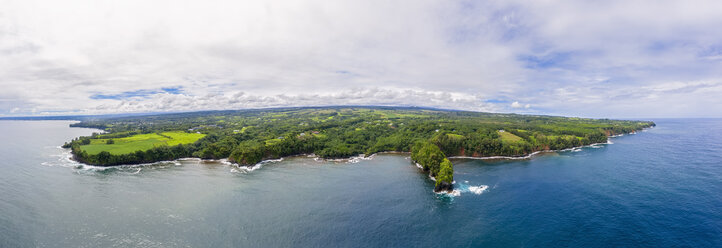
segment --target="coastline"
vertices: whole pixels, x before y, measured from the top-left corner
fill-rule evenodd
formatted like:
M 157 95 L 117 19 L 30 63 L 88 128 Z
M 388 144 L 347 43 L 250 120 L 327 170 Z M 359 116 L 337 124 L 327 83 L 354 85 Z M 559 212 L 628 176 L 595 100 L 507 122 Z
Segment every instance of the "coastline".
M 411 152 L 387 151 L 383 151 L 368 155 L 362 154 L 345 158 L 339 158 L 325 159 L 320 157 L 315 154 L 300 154 L 272 159 L 266 159 L 252 165 L 242 165 L 231 162 L 227 159 L 203 159 L 195 157 L 187 157 L 170 160 L 136 164 L 127 164 L 108 166 L 99 166 L 86 164 L 73 159 L 72 152 L 65 148 L 61 148 L 67 151 L 66 161 L 67 160 L 72 162 L 66 166 L 75 168 L 81 173 L 84 171 L 102 171 L 116 168 L 131 174 L 138 174 L 147 166 L 157 166 L 166 167 L 181 166 L 183 161 L 196 161 L 200 164 L 205 163 L 218 163 L 223 165 L 230 169 L 230 173 L 236 173 L 247 174 L 262 168 L 267 165 L 293 158 L 307 159 L 311 159 L 317 162 L 327 162 L 353 164 L 365 160 L 371 160 L 375 158 L 377 154 L 386 154 L 391 155 L 404 156 L 409 160 L 408 156 Z M 494 160 L 522 160 L 531 159 L 538 155 L 546 153 L 565 152 L 574 152 L 587 147 L 601 148 L 602 145 L 607 145 L 614 144 L 611 139 L 626 135 L 630 135 L 645 131 L 654 127 L 650 127 L 628 133 L 608 136 L 606 142 L 573 147 L 556 150 L 552 150 L 536 151 L 526 155 L 520 156 L 493 156 L 481 157 L 457 156 L 447 157 L 451 159 Z M 470 185 L 453 181 L 454 189 L 447 191 L 431 191 L 439 197 L 449 197 L 453 198 L 459 196 L 464 192 L 470 192 L 478 195 L 487 191 L 491 188 L 486 185 Z M 409 161 L 419 168 L 419 173 L 424 173 L 422 166 L 414 161 Z M 433 182 L 437 180 L 427 173 L 426 176 Z
M 369 155 L 361 154 L 345 158 L 335 158 L 325 159 L 313 154 L 300 154 L 271 159 L 266 159 L 252 165 L 241 165 L 237 163 L 230 162 L 228 158 L 220 159 L 203 159 L 195 157 L 187 157 L 170 160 L 159 161 L 147 163 L 110 165 L 108 166 L 103 166 L 88 164 L 77 160 L 71 150 L 69 159 L 79 165 L 101 168 L 131 166 L 145 166 L 163 163 L 179 163 L 176 161 L 185 160 L 217 161 L 223 164 L 232 165 L 243 170 L 249 171 L 253 171 L 261 167 L 265 164 L 272 162 L 278 162 L 288 158 L 299 157 L 303 157 L 312 158 L 316 161 L 343 162 L 350 163 L 357 163 L 362 160 L 370 160 L 377 154 L 410 154 L 410 152 L 392 151 L 385 151 L 374 153 Z M 603 143 L 595 143 L 587 145 L 573 147 L 557 150 L 547 150 L 537 151 L 521 156 L 488 156 L 484 157 L 462 156 L 450 156 L 449 159 L 463 159 L 486 160 L 519 160 L 530 159 L 539 154 L 548 153 L 571 151 L 578 149 L 600 145 L 615 144 L 609 139 L 628 135 L 632 135 L 655 127 L 653 126 L 645 128 L 628 133 L 618 134 L 607 136 L 607 142 Z M 416 164 L 417 168 L 420 165 Z M 62 148 L 69 150 L 68 148 Z
M 491 156 L 483 157 L 461 156 L 452 156 L 447 158 L 452 159 L 465 159 L 488 160 L 492 160 L 496 159 L 503 160 L 518 160 L 529 159 L 539 154 L 546 153 L 561 152 L 570 151 L 587 147 L 591 147 L 599 145 L 606 145 L 615 144 L 609 139 L 620 137 L 627 135 L 633 135 L 639 132 L 643 132 L 654 127 L 654 126 L 645 128 L 632 132 L 613 135 L 607 136 L 607 142 L 601 143 L 594 143 L 587 145 L 579 146 L 568 148 L 556 150 L 548 150 L 536 151 L 526 155 L 520 156 Z
M 557 150 L 548 150 L 536 151 L 524 156 L 493 156 L 481 157 L 461 156 L 457 156 L 447 157 L 450 159 L 464 159 L 485 160 L 520 160 L 529 159 L 537 155 L 545 153 L 550 153 L 570 151 L 574 151 L 575 149 L 579 149 L 587 147 L 592 147 L 598 145 L 603 145 L 614 144 L 609 141 L 605 143 L 595 143 L 587 145 L 568 148 Z

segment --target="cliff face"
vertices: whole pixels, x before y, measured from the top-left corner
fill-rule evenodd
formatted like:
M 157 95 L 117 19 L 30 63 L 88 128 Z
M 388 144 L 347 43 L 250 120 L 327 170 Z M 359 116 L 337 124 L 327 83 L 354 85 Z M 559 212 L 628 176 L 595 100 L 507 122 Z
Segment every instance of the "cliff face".
M 453 184 L 448 182 L 440 182 L 435 186 L 434 191 L 438 193 L 443 191 L 450 192 L 453 190 Z

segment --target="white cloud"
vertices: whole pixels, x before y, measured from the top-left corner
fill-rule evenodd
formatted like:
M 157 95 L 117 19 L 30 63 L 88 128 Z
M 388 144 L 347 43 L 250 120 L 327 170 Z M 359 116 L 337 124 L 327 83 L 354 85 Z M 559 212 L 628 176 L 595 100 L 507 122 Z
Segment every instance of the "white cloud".
M 452 93 L 441 91 L 432 91 L 405 89 L 382 89 L 378 88 L 364 89 L 360 88 L 325 94 L 308 93 L 290 94 L 282 94 L 266 96 L 251 94 L 241 91 L 234 91 L 215 94 L 208 94 L 200 96 L 180 94 L 157 94 L 147 99 L 137 100 L 110 101 L 94 108 L 80 110 L 76 113 L 90 114 L 105 113 L 117 111 L 124 112 L 173 111 L 218 110 L 297 106 L 368 105 L 391 106 L 421 106 L 492 112 L 503 110 L 492 104 L 485 103 L 480 96 L 464 93 Z
M 715 1 L 656 2 L 616 1 L 592 2 L 566 1 L 381 1 L 211 1 L 189 0 L 181 4 L 176 1 L 41 1 L 4 1 L 0 16 L 0 114 L 62 113 L 193 110 L 294 105 L 403 104 L 462 109 L 608 117 L 658 113 L 664 116 L 722 116 L 722 98 L 703 98 L 720 91 L 716 86 L 694 85 L 695 82 L 722 82 L 722 34 L 722 3 Z M 164 87 L 181 87 L 181 94 L 160 93 L 135 99 L 104 99 L 90 96 L 115 95 L 141 90 L 156 90 Z M 487 103 L 500 99 L 504 106 Z M 241 92 L 242 96 L 232 100 L 232 95 Z

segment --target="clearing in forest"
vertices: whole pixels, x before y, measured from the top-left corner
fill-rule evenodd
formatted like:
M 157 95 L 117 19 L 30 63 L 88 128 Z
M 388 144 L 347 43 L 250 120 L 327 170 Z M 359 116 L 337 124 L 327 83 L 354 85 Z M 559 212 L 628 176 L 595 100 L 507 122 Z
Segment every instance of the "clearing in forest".
M 108 145 L 108 138 L 102 138 L 90 139 L 91 143 L 87 145 L 82 145 L 80 148 L 85 151 L 90 155 L 97 154 L 103 151 L 107 151 L 112 154 L 117 155 L 132 153 L 139 150 L 143 151 L 151 149 L 155 147 L 166 145 L 169 146 L 173 146 L 181 144 L 189 144 L 194 142 L 205 136 L 205 134 L 191 133 L 180 131 L 173 131 L 169 132 L 143 134 L 139 134 L 121 138 L 113 138 L 113 143 Z

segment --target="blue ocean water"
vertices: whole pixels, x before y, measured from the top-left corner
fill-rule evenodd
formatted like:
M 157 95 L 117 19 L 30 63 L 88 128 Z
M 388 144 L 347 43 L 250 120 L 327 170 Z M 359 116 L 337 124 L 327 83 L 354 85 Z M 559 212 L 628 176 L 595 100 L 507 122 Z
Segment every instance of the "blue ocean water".
M 0 121 L 0 247 L 570 247 L 722 247 L 722 119 L 659 119 L 656 127 L 637 134 L 612 138 L 608 144 L 562 152 L 542 154 L 526 160 L 454 160 L 457 195 L 439 195 L 432 192 L 433 183 L 402 154 L 383 154 L 351 163 L 344 161 L 318 161 L 302 157 L 267 163 L 252 171 L 244 171 L 220 162 L 189 160 L 141 166 L 129 166 L 105 169 L 78 165 L 67 159 L 68 152 L 57 146 L 74 137 L 89 134 L 95 130 L 68 128 L 69 121 Z

